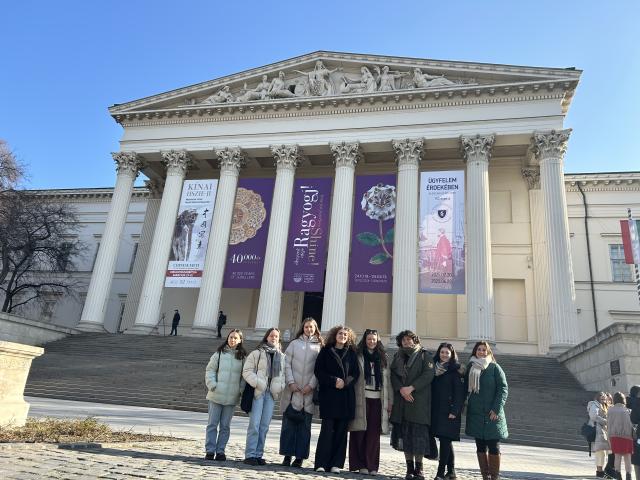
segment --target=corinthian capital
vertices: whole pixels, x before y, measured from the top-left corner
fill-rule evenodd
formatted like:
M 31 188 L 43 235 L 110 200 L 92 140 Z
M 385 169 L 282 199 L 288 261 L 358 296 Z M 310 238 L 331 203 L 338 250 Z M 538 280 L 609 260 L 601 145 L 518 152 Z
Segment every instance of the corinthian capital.
M 484 161 L 488 162 L 490 160 L 492 147 L 495 141 L 495 135 L 491 134 L 491 135 L 460 136 L 461 145 L 461 149 L 465 162 L 474 161 Z
M 566 130 L 557 131 L 553 130 L 549 132 L 534 132 L 532 139 L 531 149 L 537 160 L 540 162 L 551 159 L 562 160 L 566 151 L 568 140 L 572 130 L 570 129 L 564 129 Z
M 302 163 L 304 156 L 301 148 L 297 145 L 272 145 L 270 148 L 276 163 L 277 169 L 283 169 L 294 170 Z
M 161 152 L 162 158 L 167 170 L 167 174 L 175 174 L 184 175 L 191 163 L 191 158 L 186 150 L 170 150 Z
M 145 180 L 144 184 L 149 191 L 153 197 L 160 197 L 163 191 L 164 187 L 164 182 L 160 180 Z
M 138 176 L 139 170 L 142 166 L 142 162 L 136 152 L 129 151 L 127 152 L 122 151 L 120 152 L 112 152 L 111 155 L 116 164 L 116 168 L 117 174 L 123 174 L 133 176 L 134 178 Z
M 362 159 L 362 154 L 359 142 L 347 143 L 348 142 L 330 143 L 330 148 L 334 158 L 334 163 L 337 167 L 344 166 L 354 168 L 358 161 Z
M 529 190 L 534 190 L 540 189 L 540 172 L 539 168 L 523 168 L 521 171 L 523 177 L 526 182 Z
M 395 152 L 396 160 L 398 166 L 407 165 L 411 165 L 418 166 L 422 158 L 424 147 L 424 142 L 422 138 L 414 139 L 392 140 L 392 146 Z
M 218 164 L 221 171 L 230 171 L 233 173 L 238 174 L 240 169 L 247 164 L 247 160 L 246 156 L 240 147 L 225 147 L 225 148 L 216 150 L 215 152 L 218 158 Z

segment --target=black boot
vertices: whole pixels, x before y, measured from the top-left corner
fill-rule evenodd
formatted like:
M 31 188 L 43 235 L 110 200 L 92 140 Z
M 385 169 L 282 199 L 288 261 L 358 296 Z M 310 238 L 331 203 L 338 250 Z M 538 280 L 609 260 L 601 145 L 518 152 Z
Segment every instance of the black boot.
M 425 478 L 423 472 L 423 466 L 421 462 L 417 462 L 415 463 L 414 476 L 414 480 L 424 480 Z
M 405 480 L 413 480 L 414 478 L 414 470 L 415 472 L 413 459 L 406 459 L 406 463 L 407 471 L 405 476 Z

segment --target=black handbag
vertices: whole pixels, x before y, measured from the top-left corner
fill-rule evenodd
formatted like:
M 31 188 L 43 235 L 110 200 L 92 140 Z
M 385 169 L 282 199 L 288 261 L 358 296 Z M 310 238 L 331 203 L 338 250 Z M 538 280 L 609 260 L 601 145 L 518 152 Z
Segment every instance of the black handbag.
M 291 392 L 290 402 L 285 410 L 283 415 L 291 422 L 297 424 L 301 423 L 305 420 L 304 401 L 304 396 L 303 399 L 303 407 L 301 410 L 297 410 L 293 407 L 292 402 L 293 392 Z
M 241 398 L 240 406 L 242 410 L 247 414 L 251 412 L 254 396 L 255 388 L 248 383 L 246 383 Z

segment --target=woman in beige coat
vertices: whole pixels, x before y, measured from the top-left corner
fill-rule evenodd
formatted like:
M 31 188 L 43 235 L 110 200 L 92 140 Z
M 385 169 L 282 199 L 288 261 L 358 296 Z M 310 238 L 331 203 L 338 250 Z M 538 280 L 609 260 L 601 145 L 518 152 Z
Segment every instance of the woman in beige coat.
M 317 385 L 317 380 L 314 374 L 314 369 L 317 356 L 324 343 L 319 331 L 317 323 L 312 317 L 308 317 L 303 320 L 294 340 L 290 343 L 285 352 L 286 357 L 285 380 L 288 388 L 284 389 L 281 397 L 280 406 L 283 415 L 280 439 L 280 454 L 285 456 L 282 465 L 300 468 L 304 459 L 309 458 L 309 449 L 311 434 L 311 422 L 314 411 L 313 392 Z M 297 422 L 290 420 L 285 413 L 290 403 L 296 411 L 304 410 L 304 420 Z M 292 464 L 291 457 L 295 457 Z
M 378 473 L 380 454 L 380 433 L 389 434 L 389 415 L 392 409 L 393 395 L 390 378 L 389 363 L 382 343 L 376 330 L 367 329 L 359 343 L 357 356 L 360 373 L 358 380 L 355 385 L 355 396 L 356 402 L 355 417 L 349 424 L 350 435 L 349 446 L 349 469 L 360 473 L 374 475 Z

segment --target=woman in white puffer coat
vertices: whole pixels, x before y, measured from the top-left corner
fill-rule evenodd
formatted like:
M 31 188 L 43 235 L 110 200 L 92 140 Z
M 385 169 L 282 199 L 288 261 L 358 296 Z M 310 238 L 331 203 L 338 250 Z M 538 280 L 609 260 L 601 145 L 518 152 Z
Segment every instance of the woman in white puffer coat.
M 286 362 L 285 377 L 288 388 L 283 391 L 280 403 L 280 408 L 283 415 L 280 439 L 280 454 L 285 456 L 282 465 L 300 468 L 304 459 L 308 459 L 311 434 L 311 424 L 314 411 L 313 392 L 317 385 L 317 380 L 314 374 L 315 362 L 319 352 L 324 343 L 319 331 L 317 323 L 312 317 L 307 317 L 303 321 L 294 339 L 285 350 Z M 284 414 L 290 403 L 296 411 L 304 410 L 304 420 L 297 422 L 292 421 Z M 295 458 L 291 464 L 291 457 Z
M 208 389 L 207 397 L 208 403 L 208 424 L 206 430 L 206 436 L 205 447 L 206 453 L 205 460 L 226 461 L 225 449 L 230 433 L 230 423 L 244 385 L 244 380 L 241 375 L 246 352 L 242 344 L 243 335 L 240 330 L 234 329 L 229 332 L 226 340 L 211 357 L 206 369 L 205 382 Z

